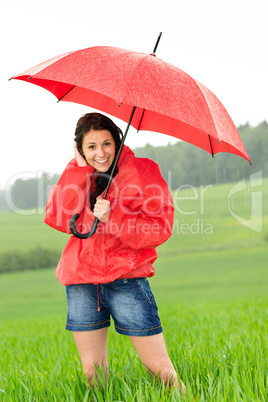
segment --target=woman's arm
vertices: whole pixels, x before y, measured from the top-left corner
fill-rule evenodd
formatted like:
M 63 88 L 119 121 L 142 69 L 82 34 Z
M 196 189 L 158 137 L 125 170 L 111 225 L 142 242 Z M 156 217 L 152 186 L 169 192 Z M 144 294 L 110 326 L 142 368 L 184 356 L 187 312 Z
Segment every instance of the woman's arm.
M 47 200 L 46 210 L 44 222 L 50 226 L 60 231 L 67 233 L 71 233 L 70 228 L 70 220 L 75 213 L 79 213 L 80 216 L 77 222 L 77 229 L 84 232 L 88 231 L 94 220 L 93 214 L 88 205 L 88 193 L 91 183 L 91 174 L 94 169 L 90 166 L 78 166 L 76 159 L 73 159 L 67 166 L 62 174 L 58 183 L 52 187 Z
M 171 236 L 173 227 L 174 209 L 172 198 L 167 185 L 163 178 L 157 165 L 153 162 L 149 160 L 139 161 L 138 169 L 134 172 L 132 168 L 132 173 L 125 176 L 125 180 L 120 185 L 120 191 L 117 190 L 118 198 L 112 201 L 110 218 L 105 227 L 105 232 L 116 236 L 124 243 L 129 246 L 136 249 L 143 248 L 155 248 L 164 242 Z

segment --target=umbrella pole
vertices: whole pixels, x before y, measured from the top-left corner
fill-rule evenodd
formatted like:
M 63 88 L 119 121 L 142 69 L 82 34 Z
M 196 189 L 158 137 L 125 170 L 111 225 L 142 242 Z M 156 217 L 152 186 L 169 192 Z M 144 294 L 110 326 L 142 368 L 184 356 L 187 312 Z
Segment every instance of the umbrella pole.
M 116 156 L 112 170 L 109 179 L 103 198 L 104 199 L 106 198 L 110 185 L 112 181 L 113 177 L 121 152 L 131 124 L 136 108 L 136 106 L 134 106 L 131 113 L 130 118 L 128 123 L 124 134 L 118 151 Z M 76 222 L 79 217 L 79 216 L 78 212 L 72 216 L 70 223 L 70 229 L 73 235 L 79 238 L 83 239 L 90 238 L 96 231 L 99 223 L 99 219 L 97 217 L 95 218 L 92 226 L 89 232 L 85 233 L 81 233 L 76 230 L 75 226 Z
M 136 108 L 136 106 L 134 106 L 132 110 L 130 118 L 128 123 L 124 134 L 118 151 L 116 156 L 112 171 L 111 172 L 109 180 L 104 194 L 103 199 L 105 199 L 107 195 L 112 179 L 113 179 L 113 175 L 117 165 L 122 149 L 126 138 L 135 112 Z

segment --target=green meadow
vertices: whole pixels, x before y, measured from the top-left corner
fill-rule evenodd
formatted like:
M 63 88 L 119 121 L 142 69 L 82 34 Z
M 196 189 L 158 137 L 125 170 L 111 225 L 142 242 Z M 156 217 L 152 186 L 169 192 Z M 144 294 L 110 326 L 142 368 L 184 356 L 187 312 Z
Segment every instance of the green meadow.
M 65 330 L 66 310 L 65 291 L 54 274 L 55 267 L 39 270 L 1 273 L 0 281 L 0 401 L 177 401 L 181 400 L 194 401 L 268 401 L 268 221 L 268 180 L 264 179 L 262 183 L 245 183 L 245 187 L 236 192 L 235 184 L 229 184 L 196 188 L 188 187 L 172 192 L 176 211 L 172 237 L 158 249 L 158 259 L 155 264 L 156 275 L 150 281 L 158 306 L 168 350 L 174 366 L 187 387 L 187 393 L 184 398 L 175 390 L 166 389 L 156 379 L 152 379 L 140 362 L 128 338 L 117 334 L 111 325 L 108 344 L 110 369 L 108 389 L 104 385 L 103 373 L 100 372 L 101 386 L 91 390 L 84 379 L 81 364 L 71 334 Z M 0 215 L 1 229 L 0 237 L 1 253 L 8 251 L 28 250 L 42 246 L 55 250 L 61 251 L 70 236 L 55 231 L 43 224 L 43 211 L 27 215 L 8 213 Z

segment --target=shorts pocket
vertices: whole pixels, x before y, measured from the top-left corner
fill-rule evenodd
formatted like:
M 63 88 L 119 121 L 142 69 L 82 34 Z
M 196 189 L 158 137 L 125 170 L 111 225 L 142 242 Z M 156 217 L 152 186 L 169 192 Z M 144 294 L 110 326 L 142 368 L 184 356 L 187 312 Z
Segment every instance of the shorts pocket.
M 150 288 L 150 286 L 146 278 L 140 278 L 136 280 L 139 286 L 139 288 L 146 300 L 151 304 L 152 302 L 153 296 L 152 292 Z

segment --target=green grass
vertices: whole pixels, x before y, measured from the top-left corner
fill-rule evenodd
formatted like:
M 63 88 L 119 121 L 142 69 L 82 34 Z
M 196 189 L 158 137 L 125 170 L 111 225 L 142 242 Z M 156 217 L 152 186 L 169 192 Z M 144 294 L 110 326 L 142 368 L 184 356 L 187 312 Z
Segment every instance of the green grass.
M 29 249 L 44 245 L 51 248 L 57 248 L 62 250 L 68 239 L 68 235 L 52 229 L 43 223 L 44 217 L 43 211 L 37 214 L 29 215 L 20 215 L 13 213 L 1 213 L 0 216 L 1 231 L 0 236 L 1 252 L 16 249 Z
M 150 280 L 158 304 L 168 351 L 178 373 L 187 386 L 186 400 L 192 401 L 192 394 L 196 401 L 268 401 L 268 271 L 267 267 L 268 253 L 268 212 L 267 208 L 268 181 L 264 180 L 262 188 L 263 202 L 262 218 L 264 227 L 260 233 L 240 225 L 230 214 L 227 202 L 228 192 L 232 185 L 219 186 L 206 190 L 203 209 L 199 199 L 180 200 L 180 209 L 195 214 L 187 215 L 178 212 L 175 217 L 181 222 L 170 240 L 158 249 L 159 258 L 155 264 L 156 276 Z M 112 326 L 109 332 L 109 387 L 100 391 L 90 389 L 84 380 L 81 364 L 71 334 L 64 330 L 66 315 L 65 289 L 58 282 L 53 269 L 1 274 L 0 279 L 0 400 L 7 401 L 176 401 L 181 399 L 175 390 L 170 392 L 151 378 L 140 362 L 128 338 L 117 334 Z M 6 250 L 31 248 L 42 245 L 61 250 L 69 237 L 42 225 L 43 215 L 15 216 L 11 214 L 2 214 L 0 240 Z M 243 217 L 250 218 L 250 192 L 234 197 L 232 208 Z M 212 234 L 202 233 L 200 220 L 211 224 Z M 190 233 L 190 228 L 193 223 L 196 233 Z M 181 195 L 191 194 L 189 189 Z M 181 230 L 182 223 L 189 225 Z
M 213 277 L 205 255 L 202 259 L 199 275 L 194 269 L 188 277 L 185 271 L 187 264 L 176 266 L 170 262 L 165 267 L 158 261 L 159 275 L 150 280 L 158 303 L 169 354 L 180 376 L 187 383 L 189 398 L 192 393 L 196 400 L 241 401 L 267 400 L 268 392 L 268 342 L 267 338 L 268 318 L 268 275 L 263 266 L 260 270 L 244 268 L 244 277 L 241 284 L 241 267 L 229 269 L 225 275 L 220 266 L 216 268 Z M 63 288 L 59 285 L 53 273 L 53 269 L 15 274 L 2 274 L 1 279 L 1 302 L 0 379 L 3 401 L 61 401 L 100 400 L 96 393 L 89 389 L 83 378 L 82 369 L 71 334 L 64 330 L 66 314 L 66 306 Z M 158 384 L 153 382 L 140 362 L 127 337 L 118 335 L 112 326 L 109 337 L 109 357 L 110 375 L 108 391 L 104 391 L 104 400 L 115 401 L 180 400 L 175 390 L 169 394 Z M 176 283 L 171 279 L 177 269 Z M 146 399 L 146 393 L 152 397 Z

